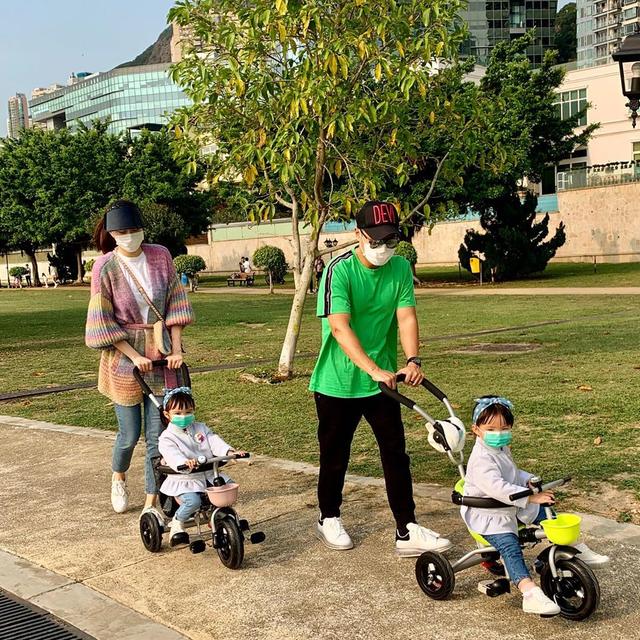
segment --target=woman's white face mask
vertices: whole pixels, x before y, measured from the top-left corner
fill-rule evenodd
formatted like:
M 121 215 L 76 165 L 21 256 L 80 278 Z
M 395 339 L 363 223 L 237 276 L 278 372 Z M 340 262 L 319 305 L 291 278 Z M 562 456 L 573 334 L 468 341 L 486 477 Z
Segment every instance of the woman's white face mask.
M 368 261 L 375 266 L 382 266 L 388 262 L 393 256 L 396 250 L 395 248 L 389 248 L 385 245 L 373 249 L 365 238 L 363 245 L 363 254 Z
M 130 253 L 134 253 L 138 251 L 144 239 L 144 230 L 140 230 L 132 233 L 118 234 L 113 235 L 114 240 L 119 247 Z

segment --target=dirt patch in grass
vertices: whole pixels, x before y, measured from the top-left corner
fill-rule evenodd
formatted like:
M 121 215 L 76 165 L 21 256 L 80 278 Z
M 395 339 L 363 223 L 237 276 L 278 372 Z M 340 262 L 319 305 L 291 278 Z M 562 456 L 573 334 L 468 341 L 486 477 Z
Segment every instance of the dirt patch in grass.
M 567 491 L 567 495 L 573 509 L 593 513 L 607 517 L 617 521 L 640 525 L 640 501 L 632 491 L 618 488 L 613 486 L 609 483 L 595 482 L 586 493 Z
M 511 354 L 526 353 L 536 351 L 542 348 L 542 344 L 536 343 L 479 343 L 467 346 L 460 347 L 450 352 L 454 353 L 483 355 L 484 354 Z

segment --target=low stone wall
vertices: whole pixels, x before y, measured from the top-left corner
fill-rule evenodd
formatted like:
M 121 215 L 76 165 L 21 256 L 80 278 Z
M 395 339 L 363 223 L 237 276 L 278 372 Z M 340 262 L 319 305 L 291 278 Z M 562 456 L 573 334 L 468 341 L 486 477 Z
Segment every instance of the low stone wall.
M 640 182 L 620 185 L 560 192 L 558 196 L 559 212 L 550 213 L 549 229 L 552 234 L 561 221 L 566 225 L 567 243 L 557 252 L 556 260 L 590 261 L 595 256 L 601 262 L 627 262 L 640 261 Z M 238 269 L 238 262 L 241 256 L 252 256 L 256 249 L 266 244 L 280 247 L 290 261 L 293 255 L 291 241 L 287 236 L 282 234 L 270 236 L 247 231 L 241 239 L 229 239 L 211 242 L 207 245 L 191 245 L 188 252 L 203 256 L 209 271 L 233 271 Z M 423 229 L 415 236 L 413 243 L 418 255 L 418 263 L 422 265 L 449 265 L 458 263 L 458 250 L 468 228 L 480 229 L 480 223 L 476 220 L 457 222 L 446 222 L 438 224 L 431 230 Z M 354 238 L 353 232 L 325 233 L 320 240 L 320 247 L 326 238 L 336 238 L 340 244 Z M 307 231 L 300 229 L 304 244 Z

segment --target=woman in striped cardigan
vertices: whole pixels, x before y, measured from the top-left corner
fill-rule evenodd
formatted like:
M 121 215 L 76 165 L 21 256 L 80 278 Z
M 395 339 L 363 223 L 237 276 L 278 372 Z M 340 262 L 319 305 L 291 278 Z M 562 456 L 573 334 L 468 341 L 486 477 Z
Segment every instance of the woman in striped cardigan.
M 114 403 L 119 428 L 113 451 L 112 466 L 112 506 L 117 513 L 127 510 L 129 493 L 126 484 L 126 476 L 135 446 L 141 434 L 143 409 L 146 447 L 145 474 L 146 499 L 143 512 L 156 509 L 157 489 L 151 461 L 158 453 L 158 439 L 161 429 L 159 410 L 143 395 L 133 376 L 134 365 L 138 367 L 155 394 L 162 396 L 163 388 L 177 386 L 176 371 L 182 364 L 182 329 L 193 321 L 193 312 L 186 293 L 179 281 L 168 250 L 162 246 L 142 243 L 144 235 L 140 213 L 135 204 L 122 200 L 110 207 L 96 227 L 94 242 L 103 255 L 97 259 L 92 269 L 91 294 L 86 325 L 85 342 L 91 348 L 102 350 L 97 388 Z M 153 307 L 164 317 L 162 345 L 155 344 L 153 325 L 158 319 Z M 168 359 L 168 369 L 152 368 L 151 361 L 163 358 Z

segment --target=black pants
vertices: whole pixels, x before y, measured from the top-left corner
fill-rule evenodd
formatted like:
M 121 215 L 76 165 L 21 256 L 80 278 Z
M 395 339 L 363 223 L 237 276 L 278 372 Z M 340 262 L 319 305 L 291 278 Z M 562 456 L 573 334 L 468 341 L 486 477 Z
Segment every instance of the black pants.
M 318 484 L 318 500 L 322 517 L 339 517 L 344 480 L 348 465 L 352 440 L 356 429 L 363 416 L 372 428 L 379 447 L 389 504 L 398 527 L 402 529 L 410 522 L 415 522 L 415 514 L 409 456 L 406 454 L 404 428 L 402 423 L 399 404 L 382 394 L 364 398 L 344 399 L 324 395 L 316 392 L 315 399 L 319 422 L 318 437 L 320 448 L 320 468 Z

